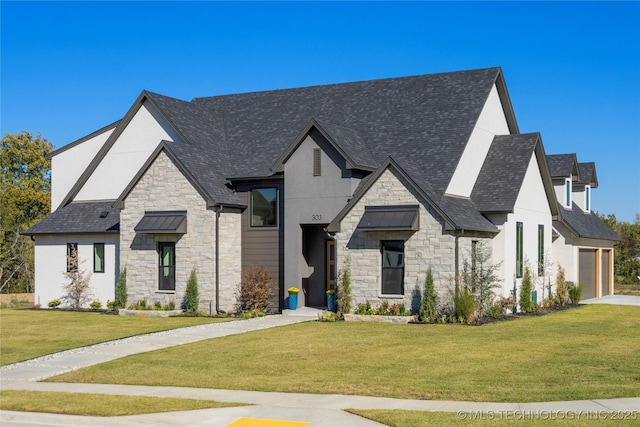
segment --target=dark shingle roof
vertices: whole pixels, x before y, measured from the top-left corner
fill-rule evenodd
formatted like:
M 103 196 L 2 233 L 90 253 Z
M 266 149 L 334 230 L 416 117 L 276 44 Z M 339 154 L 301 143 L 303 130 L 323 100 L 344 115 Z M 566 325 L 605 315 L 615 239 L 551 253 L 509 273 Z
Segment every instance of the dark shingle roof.
M 577 158 L 575 153 L 569 154 L 547 155 L 547 161 L 552 178 L 567 178 L 573 175 L 578 174 L 577 163 Z
M 431 184 L 440 195 L 448 184 L 480 113 L 491 90 L 501 73 L 499 68 L 476 70 L 290 89 L 193 99 L 192 104 L 208 112 L 216 123 L 222 123 L 227 150 L 221 149 L 221 141 L 214 141 L 215 136 L 202 134 L 199 140 L 193 142 L 203 147 L 211 147 L 210 152 L 218 148 L 228 157 L 227 176 L 262 177 L 272 173 L 270 168 L 312 118 L 325 125 L 335 138 L 346 137 L 335 142 L 351 147 L 366 143 L 368 150 L 359 161 L 365 164 L 374 161 L 379 166 L 389 154 L 398 159 L 420 159 L 424 168 L 428 170 Z M 197 115 L 176 115 L 174 122 L 178 129 L 191 126 Z
M 540 140 L 540 135 L 536 133 L 527 134 L 495 136 L 472 192 L 471 198 L 479 211 L 484 212 L 512 212 L 519 193 L 528 167 L 536 145 Z
M 583 163 L 578 163 L 579 177 L 579 184 L 586 185 L 591 185 L 592 188 L 597 188 L 598 183 L 595 168 L 595 162 L 585 162 Z
M 571 209 L 560 208 L 560 221 L 568 226 L 578 237 L 618 241 L 621 238 L 593 213 L 586 213 L 581 210 L 579 206 L 573 203 Z
M 26 235 L 55 234 L 74 234 L 97 233 L 119 233 L 120 210 L 112 207 L 112 201 L 100 201 L 98 202 L 74 202 L 58 209 L 37 224 L 22 233 Z

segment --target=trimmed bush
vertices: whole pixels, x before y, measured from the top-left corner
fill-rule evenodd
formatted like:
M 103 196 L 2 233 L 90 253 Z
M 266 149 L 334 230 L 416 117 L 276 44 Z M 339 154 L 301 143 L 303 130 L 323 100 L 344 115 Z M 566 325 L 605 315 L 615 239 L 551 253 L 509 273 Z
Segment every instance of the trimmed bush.
M 565 278 L 565 272 L 563 268 L 559 265 L 556 281 L 556 295 L 557 303 L 561 305 L 566 305 L 569 296 L 568 291 L 568 285 Z
M 197 312 L 199 304 L 199 299 L 198 284 L 196 268 L 194 267 L 191 272 L 187 285 L 183 303 L 184 309 L 188 312 Z
M 351 281 L 350 260 L 350 256 L 347 256 L 344 261 L 343 268 L 339 271 L 338 300 L 338 312 L 342 314 L 350 313 L 352 306 Z
M 436 299 L 437 295 L 435 290 L 432 271 L 431 267 L 429 267 L 426 274 L 425 279 L 424 288 L 421 303 L 419 315 L 421 320 L 426 322 L 430 322 L 434 320 L 436 313 Z
M 118 281 L 115 288 L 115 297 L 113 305 L 115 309 L 121 308 L 125 308 L 127 303 L 127 286 L 126 282 L 127 270 L 126 265 L 121 272 L 119 276 Z
M 455 313 L 460 322 L 468 323 L 472 323 L 475 318 L 476 309 L 476 305 L 475 298 L 474 294 L 467 289 L 464 288 L 453 295 L 454 303 Z
M 524 312 L 531 312 L 535 309 L 535 305 L 532 300 L 532 281 L 530 268 L 527 266 L 525 266 L 524 276 L 522 281 L 519 300 L 520 310 Z

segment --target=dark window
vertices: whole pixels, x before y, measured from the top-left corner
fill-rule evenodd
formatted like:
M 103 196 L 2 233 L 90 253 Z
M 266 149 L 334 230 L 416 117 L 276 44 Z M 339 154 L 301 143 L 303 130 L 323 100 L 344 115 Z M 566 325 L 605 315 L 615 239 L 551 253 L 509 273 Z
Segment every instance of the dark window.
M 159 258 L 159 290 L 168 291 L 175 291 L 175 242 L 159 242 L 158 246 Z
M 76 271 L 78 267 L 78 243 L 67 243 L 67 264 L 66 271 L 69 272 Z
M 586 187 L 585 188 L 585 211 L 590 211 L 590 187 L 588 186 Z
M 321 150 L 319 149 L 314 149 L 313 152 L 313 176 L 321 176 Z
M 255 189 L 251 190 L 251 212 L 250 225 L 253 227 L 273 227 L 277 226 L 277 213 L 278 194 L 276 188 L 263 188 L 261 189 Z
M 382 261 L 382 294 L 389 295 L 404 295 L 404 241 L 401 240 L 397 241 L 381 241 Z
M 474 240 L 471 243 L 471 274 L 472 284 L 475 290 L 476 274 L 477 258 L 478 245 L 478 241 Z
M 571 182 L 568 178 L 565 182 L 565 206 L 567 207 L 571 207 Z
M 544 225 L 539 225 L 538 228 L 538 275 L 543 277 L 545 268 L 544 265 Z
M 521 278 L 523 275 L 523 223 L 517 221 L 516 228 L 516 277 Z
M 102 273 L 105 271 L 104 260 L 104 253 L 105 247 L 104 243 L 94 243 L 93 248 L 94 257 L 94 261 L 93 265 L 94 265 L 93 271 L 97 273 Z

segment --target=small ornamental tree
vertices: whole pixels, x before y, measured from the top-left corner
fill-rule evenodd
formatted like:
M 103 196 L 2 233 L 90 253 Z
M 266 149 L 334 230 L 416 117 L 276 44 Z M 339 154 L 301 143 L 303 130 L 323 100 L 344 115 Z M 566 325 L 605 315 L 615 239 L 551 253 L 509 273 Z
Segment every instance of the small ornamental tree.
M 344 260 L 342 268 L 339 273 L 338 296 L 338 312 L 342 314 L 350 313 L 352 306 L 351 279 L 351 273 L 350 256 L 347 256 Z
M 520 291 L 519 303 L 521 311 L 526 312 L 531 312 L 534 308 L 534 304 L 532 301 L 532 280 L 530 268 L 526 265 Z
M 115 288 L 115 293 L 114 308 L 117 309 L 126 307 L 127 299 L 127 286 L 126 282 L 127 270 L 126 265 L 121 272 L 119 276 L 118 281 Z
M 556 281 L 556 296 L 558 304 L 562 305 L 566 305 L 569 295 L 568 290 L 569 290 L 567 281 L 566 281 L 564 269 L 559 265 Z
M 436 299 L 437 295 L 435 290 L 432 271 L 431 267 L 429 267 L 426 274 L 425 279 L 424 288 L 421 303 L 419 315 L 420 315 L 420 319 L 427 322 L 431 322 L 434 318 L 436 314 Z
M 63 273 L 68 282 L 63 286 L 64 294 L 60 299 L 72 309 L 78 309 L 82 307 L 87 303 L 92 300 L 92 294 L 90 286 L 90 280 L 92 273 L 88 273 L 79 267 L 85 262 L 78 259 L 78 254 L 76 245 L 70 245 L 70 253 L 67 258 L 68 267 L 68 271 Z
M 199 305 L 199 299 L 198 284 L 196 268 L 194 267 L 191 272 L 187 285 L 183 303 L 184 308 L 188 312 L 193 313 L 197 312 Z
M 257 265 L 243 273 L 243 279 L 240 285 L 240 292 L 238 298 L 238 305 L 241 312 L 250 312 L 255 310 L 261 312 L 267 310 L 272 293 L 273 286 L 271 273 L 265 266 Z

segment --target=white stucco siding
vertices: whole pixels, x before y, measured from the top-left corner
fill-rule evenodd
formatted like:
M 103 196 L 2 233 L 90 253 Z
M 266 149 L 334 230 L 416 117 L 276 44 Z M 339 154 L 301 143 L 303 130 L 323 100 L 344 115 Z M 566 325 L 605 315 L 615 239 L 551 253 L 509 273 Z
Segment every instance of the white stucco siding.
M 115 142 L 107 154 L 93 172 L 90 177 L 76 196 L 75 200 L 85 200 L 117 199 L 148 158 L 152 151 L 164 140 L 174 140 L 178 137 L 153 106 L 145 102 L 139 109 Z
M 208 313 L 210 308 L 215 309 L 215 238 L 216 212 L 207 209 L 205 201 L 164 152 L 161 152 L 137 183 L 125 199 L 125 206 L 121 213 L 121 265 L 127 267 L 128 304 L 133 304 L 142 299 L 152 304 L 158 301 L 163 305 L 173 300 L 178 308 L 182 302 L 191 271 L 195 267 L 197 271 L 200 305 L 200 309 Z M 220 308 L 226 311 L 233 311 L 235 302 L 235 290 L 240 281 L 241 258 L 240 251 L 240 214 L 222 212 L 219 220 L 220 250 Z M 134 228 L 145 215 L 145 211 L 187 211 L 187 234 L 146 234 L 136 233 Z M 158 252 L 158 242 L 175 242 L 175 291 L 159 291 Z
M 544 225 L 544 255 L 551 258 L 548 262 L 554 262 L 552 250 L 552 216 L 535 155 L 533 154 L 529 163 L 526 174 L 512 213 L 507 215 L 507 221 L 500 232 L 504 234 L 504 253 L 505 253 L 503 274 L 506 279 L 505 287 L 513 287 L 513 279 L 516 275 L 516 224 L 520 221 L 523 225 L 523 257 L 524 265 L 530 267 L 535 288 L 538 292 L 539 302 L 542 298 L 542 278 L 538 276 L 538 225 Z M 555 280 L 555 269 L 553 269 L 551 278 L 552 284 Z M 516 279 L 518 289 L 520 288 L 521 278 Z
M 351 260 L 352 292 L 355 304 L 369 302 L 376 304 L 385 299 L 392 303 L 403 302 L 409 309 L 412 305 L 412 293 L 416 288 L 422 289 L 427 270 L 431 266 L 436 288 L 441 296 L 445 296 L 455 274 L 455 238 L 448 234 L 444 234 L 442 221 L 432 209 L 423 204 L 420 196 L 409 190 L 410 186 L 391 170 L 386 170 L 340 223 L 341 231 L 336 234 L 336 243 L 338 267 L 343 268 L 346 256 L 350 256 Z M 393 232 L 366 232 L 356 228 L 367 206 L 396 205 L 419 204 L 419 230 L 414 232 L 409 231 Z M 391 296 L 382 294 L 382 267 L 380 244 L 381 240 L 405 240 L 404 296 Z M 460 239 L 460 264 L 464 255 L 469 252 L 471 239 Z
M 510 134 L 509 129 L 499 95 L 496 87 L 494 86 L 491 91 L 480 115 L 446 191 L 447 194 L 469 197 L 472 191 L 479 173 L 495 136 Z
M 111 134 L 113 133 L 114 127 L 106 131 L 75 146 L 61 152 L 52 158 L 51 169 L 51 211 L 55 211 L 60 205 L 73 186 Z
M 35 246 L 35 303 L 46 309 L 48 302 L 57 299 L 61 299 L 65 293 L 63 286 L 68 282 L 64 275 L 67 265 L 67 243 L 78 243 L 79 268 L 91 275 L 90 282 L 90 302 L 95 300 L 102 302 L 102 307 L 106 308 L 107 300 L 113 300 L 116 280 L 119 273 L 118 254 L 119 247 L 117 235 L 111 234 L 105 235 L 97 234 L 93 235 L 71 235 L 65 236 L 51 235 L 37 236 Z M 93 273 L 93 243 L 104 243 L 105 247 L 104 273 Z

